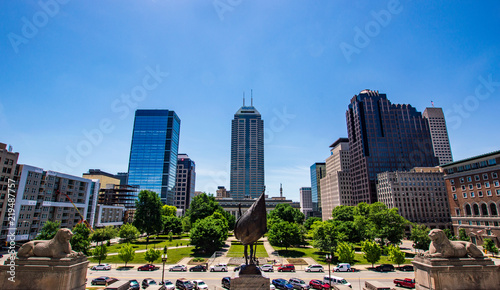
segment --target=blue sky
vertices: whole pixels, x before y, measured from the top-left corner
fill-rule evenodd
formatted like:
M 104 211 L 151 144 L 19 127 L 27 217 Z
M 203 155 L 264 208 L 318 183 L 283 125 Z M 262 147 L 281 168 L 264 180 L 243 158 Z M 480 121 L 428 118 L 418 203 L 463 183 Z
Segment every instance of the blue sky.
M 248 98 L 253 88 L 254 104 L 264 119 L 266 132 L 265 153 L 266 186 L 271 197 L 278 195 L 281 182 L 286 196 L 298 201 L 300 186 L 310 186 L 309 166 L 315 162 L 324 161 L 329 154 L 329 145 L 339 137 L 346 137 L 345 111 L 351 97 L 364 89 L 380 90 L 394 103 L 409 103 L 422 112 L 432 101 L 446 112 L 453 155 L 456 160 L 499 149 L 500 137 L 497 133 L 500 89 L 500 39 L 498 34 L 500 5 L 498 1 L 268 1 L 227 0 L 195 1 L 68 1 L 42 0 L 38 1 L 1 1 L 0 6 L 0 142 L 11 144 L 21 157 L 18 162 L 79 175 L 94 167 L 113 173 L 127 171 L 134 113 L 137 108 L 175 110 L 181 119 L 180 153 L 187 153 L 197 164 L 196 190 L 215 192 L 217 184 L 229 187 L 230 121 L 242 103 L 243 91 Z

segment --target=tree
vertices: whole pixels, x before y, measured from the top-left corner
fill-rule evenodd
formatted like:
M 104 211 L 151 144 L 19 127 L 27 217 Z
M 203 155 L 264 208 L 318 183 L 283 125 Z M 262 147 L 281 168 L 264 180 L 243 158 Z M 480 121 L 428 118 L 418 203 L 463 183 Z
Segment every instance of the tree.
M 151 264 L 152 264 L 161 257 L 161 252 L 160 250 L 150 249 L 145 252 L 145 254 L 144 259 Z
M 190 221 L 192 226 L 197 221 L 205 218 L 212 215 L 219 208 L 223 210 L 222 208 L 215 199 L 212 195 L 208 195 L 205 193 L 203 193 L 195 197 L 194 197 L 187 211 L 186 215 L 190 217 Z
M 355 258 L 355 253 L 354 249 L 352 245 L 346 242 L 340 242 L 337 247 L 335 253 L 341 263 L 348 263 L 352 265 L 354 264 Z
M 322 219 L 318 217 L 309 217 L 309 219 L 308 217 L 304 223 L 304 225 L 307 231 L 311 230 L 312 225 L 317 221 L 322 221 Z
M 222 209 L 222 207 L 221 206 L 218 210 L 217 208 L 217 212 L 219 212 L 224 215 L 224 216 L 227 221 L 229 231 L 230 230 L 234 230 L 236 220 L 234 215 L 233 215 L 227 211 Z
M 470 237 L 467 234 L 466 230 L 464 228 L 460 228 L 459 231 L 459 240 L 464 241 L 470 241 Z
M 294 223 L 283 221 L 274 224 L 267 234 L 268 236 L 269 243 L 274 246 L 285 247 L 286 249 L 291 246 L 300 244 L 302 239 L 301 238 L 301 232 L 298 225 Z
M 184 216 L 182 219 L 182 231 L 185 232 L 189 232 L 191 229 L 191 224 L 190 217 L 188 216 Z
M 142 190 L 139 194 L 138 199 L 136 202 L 136 212 L 135 212 L 133 225 L 141 232 L 145 232 L 147 236 L 146 239 L 146 249 L 149 242 L 149 235 L 160 232 L 163 228 L 162 217 L 161 213 L 162 209 L 162 204 L 160 198 L 157 193 L 147 190 Z
M 60 227 L 60 221 L 54 222 L 50 221 L 46 221 L 39 233 L 36 237 L 35 240 L 50 240 L 55 237 Z
M 409 222 L 403 217 L 398 213 L 398 209 L 394 208 L 388 209 L 384 203 L 377 202 L 369 205 L 369 214 L 368 218 L 371 222 L 373 226 L 375 233 L 376 237 L 379 238 L 382 244 L 385 244 L 386 240 L 393 244 L 399 244 L 405 236 L 405 229 Z
M 73 235 L 70 241 L 73 250 L 77 252 L 81 252 L 86 255 L 88 256 L 90 253 L 90 235 L 91 231 L 90 230 L 85 224 L 81 223 L 75 226 L 72 231 Z
M 114 238 L 118 235 L 118 231 L 112 226 L 108 226 L 103 228 L 95 229 L 91 236 L 91 240 L 95 242 L 101 242 L 109 240 Z
M 106 245 L 101 245 L 101 246 L 94 247 L 96 248 L 92 251 L 92 255 L 94 258 L 99 260 L 99 264 L 101 264 L 101 261 L 106 259 L 107 257 L 107 250 L 108 252 Z
M 498 254 L 499 251 L 495 244 L 491 239 L 487 238 L 485 238 L 483 244 L 483 248 L 487 251 L 496 254 Z
M 182 233 L 182 219 L 176 216 L 166 216 L 168 217 L 164 217 L 164 231 L 165 233 L 169 233 L 169 232 L 177 235 Z
M 125 262 L 125 268 L 127 265 L 127 263 L 133 260 L 135 256 L 135 249 L 129 244 L 127 244 L 123 246 L 122 247 L 119 251 L 118 256 L 121 260 Z
M 448 228 L 444 229 L 443 231 L 450 241 L 451 240 L 456 240 L 456 237 L 454 236 L 452 231 Z
M 368 262 L 372 264 L 372 269 L 374 264 L 380 260 L 381 254 L 381 249 L 379 245 L 372 241 L 369 240 L 362 242 L 362 250 L 364 253 L 364 257 Z
M 398 246 L 396 246 L 390 245 L 388 250 L 389 260 L 398 265 L 403 264 L 405 261 L 405 253 L 401 251 L 400 247 Z
M 430 244 L 431 240 L 428 236 L 430 229 L 426 226 L 422 224 L 417 224 L 412 227 L 411 232 L 410 241 L 411 239 L 414 243 L 414 248 L 423 250 L 425 251 L 429 249 Z
M 228 235 L 227 229 L 227 225 L 224 224 L 223 220 L 215 218 L 211 216 L 197 221 L 193 226 L 190 232 L 190 243 L 195 246 L 196 249 L 202 251 L 206 253 L 211 253 L 219 249 L 224 245 Z
M 132 224 L 128 223 L 123 225 L 122 225 L 119 230 L 119 237 L 125 241 L 126 243 L 130 243 L 131 241 L 136 240 L 139 236 L 140 235 L 139 230 Z
M 339 236 L 339 234 L 336 230 L 336 223 L 332 220 L 328 220 L 323 222 L 314 224 L 312 236 L 313 240 L 313 247 L 318 248 L 324 252 L 331 254 L 333 256 L 339 241 L 343 241 L 343 237 Z
M 304 222 L 305 217 L 303 213 L 298 209 L 293 208 L 290 204 L 279 204 L 268 214 L 268 218 L 272 219 L 276 219 L 277 218 L 287 222 L 293 223 L 294 222 L 299 224 L 303 224 Z
M 165 216 L 176 216 L 177 214 L 177 207 L 169 205 L 163 205 L 162 208 L 162 215 Z

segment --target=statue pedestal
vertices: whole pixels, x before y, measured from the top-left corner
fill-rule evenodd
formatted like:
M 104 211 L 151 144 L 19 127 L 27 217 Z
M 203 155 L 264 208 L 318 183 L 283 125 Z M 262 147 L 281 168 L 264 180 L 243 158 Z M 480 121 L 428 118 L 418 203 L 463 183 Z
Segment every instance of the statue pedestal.
M 417 256 L 412 263 L 415 270 L 416 290 L 425 290 L 436 289 L 443 290 L 450 289 L 448 290 L 474 289 L 478 290 L 495 289 L 500 289 L 500 266 L 495 265 L 491 259 L 485 258 L 427 258 Z
M 233 279 L 231 279 L 231 290 L 246 290 L 250 289 L 255 290 L 269 290 L 270 288 L 270 279 L 266 278 L 261 275 L 256 275 L 246 274 L 244 275 L 240 275 L 240 276 Z
M 15 290 L 20 289 L 24 290 L 41 289 L 68 290 L 85 290 L 86 284 L 87 269 L 89 262 L 85 256 L 81 257 L 56 259 L 37 257 L 15 259 L 15 266 L 8 265 L 11 260 L 7 259 L 4 265 L 0 265 L 0 289 L 7 290 Z M 12 270 L 15 276 L 12 278 Z M 16 267 L 14 271 L 12 267 Z

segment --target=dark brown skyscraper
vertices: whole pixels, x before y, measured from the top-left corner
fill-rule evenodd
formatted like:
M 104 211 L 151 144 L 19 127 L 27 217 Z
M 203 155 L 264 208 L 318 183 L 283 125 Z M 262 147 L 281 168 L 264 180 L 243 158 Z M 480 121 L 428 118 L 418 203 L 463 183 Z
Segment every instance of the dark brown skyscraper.
M 416 109 L 410 105 L 392 104 L 387 98 L 386 94 L 379 94 L 378 91 L 363 90 L 352 98 L 347 110 L 346 115 L 350 153 L 351 188 L 355 203 L 363 202 L 372 203 L 377 201 L 376 188 L 377 173 L 388 171 L 409 170 L 415 167 L 431 167 L 439 164 L 438 159 L 434 156 L 429 127 L 428 123 Z

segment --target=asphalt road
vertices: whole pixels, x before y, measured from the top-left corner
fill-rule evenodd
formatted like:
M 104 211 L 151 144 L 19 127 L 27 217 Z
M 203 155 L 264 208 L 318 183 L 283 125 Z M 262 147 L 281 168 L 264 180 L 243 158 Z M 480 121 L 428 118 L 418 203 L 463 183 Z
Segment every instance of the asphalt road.
M 331 275 L 342 277 L 352 284 L 352 289 L 362 290 L 365 281 L 378 281 L 393 285 L 392 280 L 398 278 L 414 278 L 414 272 L 404 272 L 398 271 L 383 273 L 376 272 L 368 270 L 362 270 L 358 272 L 344 272 L 338 273 L 332 272 Z M 175 283 L 178 278 L 185 278 L 190 280 L 199 279 L 204 280 L 210 289 L 223 289 L 221 286 L 221 278 L 228 276 L 233 278 L 238 274 L 230 267 L 229 272 L 171 272 L 165 270 L 165 278 Z M 108 276 L 123 280 L 137 279 L 140 284 L 144 278 L 154 278 L 157 282 L 161 281 L 162 271 L 161 269 L 153 271 L 137 271 L 136 267 L 128 270 L 118 270 L 114 269 L 107 271 L 100 271 L 88 270 L 88 282 L 87 286 L 91 286 L 90 281 L 95 278 L 102 276 Z M 281 273 L 276 272 L 264 272 L 263 275 L 271 279 L 282 278 L 287 280 L 291 278 L 299 278 L 303 280 L 307 283 L 313 279 L 322 279 L 325 275 L 328 276 L 328 270 L 324 273 L 307 273 L 303 271 L 298 271 L 294 273 L 288 273 L 280 272 Z M 168 270 L 168 265 L 164 268 Z

